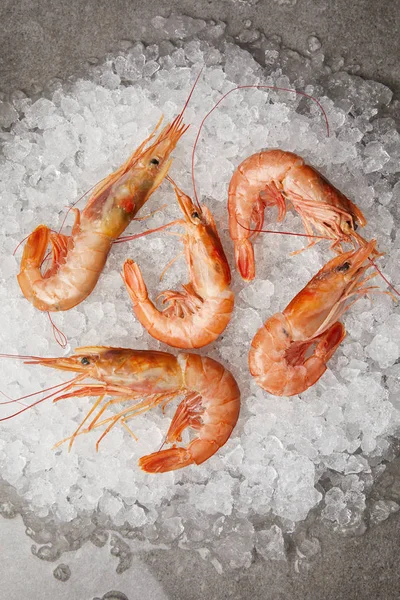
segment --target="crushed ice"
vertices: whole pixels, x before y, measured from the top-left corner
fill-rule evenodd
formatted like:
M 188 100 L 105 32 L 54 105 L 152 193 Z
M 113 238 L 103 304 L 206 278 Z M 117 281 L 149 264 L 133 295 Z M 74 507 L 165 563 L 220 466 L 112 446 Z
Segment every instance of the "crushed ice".
M 131 426 L 139 442 L 117 427 L 102 441 L 98 455 L 95 451 L 96 434 L 78 437 L 70 454 L 64 446 L 52 451 L 53 444 L 71 434 L 92 404 L 88 398 L 44 404 L 0 426 L 0 463 L 2 477 L 43 521 L 78 522 L 81 514 L 97 514 L 98 522 L 122 528 L 128 538 L 167 548 L 173 544 L 196 550 L 219 570 L 250 566 L 254 549 L 266 559 L 285 560 L 285 537 L 317 506 L 323 518 L 339 529 L 360 530 L 365 513 L 366 493 L 390 452 L 389 438 L 399 430 L 400 316 L 391 298 L 380 295 L 360 300 L 344 319 L 348 334 L 319 383 L 300 396 L 289 399 L 268 396 L 249 379 L 246 357 L 251 339 L 263 320 L 286 305 L 330 256 L 323 244 L 293 258 L 289 254 L 304 242 L 285 236 L 263 235 L 256 241 L 257 281 L 246 286 L 234 272 L 236 307 L 230 326 L 215 344 L 201 351 L 229 365 L 241 385 L 243 406 L 239 423 L 224 449 L 202 466 L 156 476 L 148 475 L 137 469 L 138 458 L 159 448 L 171 418 L 158 410 L 137 418 Z M 176 149 L 171 174 L 184 190 L 191 191 L 190 157 L 197 126 L 222 93 L 239 84 L 297 85 L 319 97 L 327 113 L 332 132 L 328 139 L 318 107 L 293 94 L 251 89 L 231 94 L 206 123 L 196 154 L 196 180 L 203 199 L 214 213 L 232 266 L 232 248 L 227 233 L 226 197 L 229 180 L 239 162 L 262 147 L 278 147 L 301 154 L 353 200 L 369 218 L 365 236 L 377 238 L 386 255 L 381 262 L 386 274 L 399 284 L 400 237 L 394 224 L 398 219 L 400 137 L 390 117 L 379 117 L 378 109 L 390 104 L 392 94 L 386 86 L 327 68 L 319 40 L 313 35 L 307 40 L 311 57 L 303 57 L 282 47 L 278 38 L 268 39 L 247 29 L 246 39 L 257 59 L 224 36 L 224 23 L 209 23 L 184 17 L 155 18 L 152 23 L 160 43 L 147 46 L 137 42 L 91 70 L 88 77 L 66 85 L 56 82 L 32 99 L 16 91 L 8 102 L 0 103 L 1 144 L 0 181 L 3 230 L 0 264 L 0 314 L 2 351 L 51 355 L 60 354 L 46 318 L 23 299 L 16 280 L 19 258 L 12 255 L 16 244 L 41 221 L 56 229 L 62 223 L 64 208 L 120 164 L 153 128 L 162 113 L 169 120 L 178 113 L 202 64 L 207 65 L 184 117 L 192 126 Z M 161 284 L 157 277 L 181 246 L 169 235 L 156 234 L 131 244 L 115 247 L 97 287 L 88 300 L 71 311 L 53 316 L 57 325 L 69 337 L 69 349 L 86 344 L 122 345 L 137 348 L 165 348 L 147 335 L 135 319 L 119 273 L 124 259 L 130 255 L 139 263 L 152 294 L 187 281 L 183 259 L 171 266 Z M 63 381 L 61 373 L 1 360 L 1 388 L 14 398 Z M 132 224 L 132 232 L 159 225 L 179 216 L 172 189 L 165 182 L 142 211 L 146 214 L 165 202 L 169 207 L 143 223 Z M 371 522 L 380 522 L 399 506 L 378 500 L 371 511 Z M 122 568 L 129 564 L 127 543 L 113 537 Z M 318 552 L 318 539 L 302 540 L 301 556 Z M 301 231 L 300 218 L 289 211 L 284 229 Z M 90 525 L 80 535 L 97 541 L 105 533 Z M 43 545 L 41 554 L 48 560 L 58 559 L 60 552 Z M 266 216 L 268 227 L 275 227 L 273 210 Z M 319 75 L 325 76 L 323 87 L 317 82 Z

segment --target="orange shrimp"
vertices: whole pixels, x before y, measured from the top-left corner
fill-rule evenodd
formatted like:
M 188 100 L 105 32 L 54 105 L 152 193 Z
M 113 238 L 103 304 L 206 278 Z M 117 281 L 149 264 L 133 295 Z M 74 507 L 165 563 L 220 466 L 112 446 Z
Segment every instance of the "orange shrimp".
M 169 157 L 180 138 L 187 129 L 180 114 L 174 121 L 163 129 L 153 143 L 146 148 L 147 143 L 153 138 L 158 126 L 121 167 L 98 184 L 82 213 L 75 208 L 75 221 L 71 236 L 51 232 L 45 225 L 38 226 L 29 237 L 24 249 L 18 281 L 24 296 L 37 308 L 42 311 L 63 311 L 68 310 L 83 301 L 93 290 L 104 267 L 108 255 L 114 241 L 125 229 L 150 196 L 164 179 L 172 162 Z M 49 242 L 52 247 L 52 263 L 45 273 L 40 272 Z
M 206 206 L 197 207 L 188 196 L 181 191 L 172 180 L 168 177 L 174 188 L 184 218 L 173 222 L 185 227 L 183 238 L 186 261 L 189 271 L 190 283 L 183 285 L 183 291 L 175 291 L 167 290 L 160 294 L 166 307 L 162 310 L 157 309 L 149 297 L 139 266 L 130 259 L 124 263 L 123 278 L 133 303 L 133 309 L 139 321 L 153 337 L 169 345 L 180 348 L 200 348 L 214 341 L 223 332 L 230 320 L 234 305 L 234 294 L 230 289 L 231 273 L 217 230 L 213 216 Z
M 278 396 L 291 396 L 303 392 L 315 383 L 327 369 L 326 364 L 333 355 L 346 334 L 344 326 L 338 320 L 360 296 L 377 287 L 366 285 L 377 273 L 364 277 L 366 270 L 372 266 L 369 257 L 374 254 L 376 242 L 372 240 L 363 247 L 337 256 L 327 263 L 295 297 L 282 313 L 277 313 L 267 320 L 254 336 L 249 354 L 249 368 L 258 385 L 268 392 Z
M 278 206 L 278 222 L 282 221 L 286 214 L 286 200 L 289 200 L 302 219 L 306 234 L 313 238 L 313 227 L 325 237 L 333 240 L 332 248 L 342 253 L 341 242 L 350 242 L 355 246 L 354 241 L 364 246 L 365 240 L 355 232 L 357 225 L 363 227 L 367 222 L 361 211 L 345 196 L 331 184 L 314 168 L 305 164 L 304 160 L 296 154 L 275 149 L 259 152 L 245 159 L 238 167 L 234 173 L 229 186 L 228 199 L 228 206 L 230 235 L 234 243 L 236 265 L 243 279 L 249 281 L 255 278 L 254 250 L 250 240 L 256 236 L 263 225 L 265 207 Z M 311 240 L 309 247 L 315 244 L 317 240 Z M 374 256 L 379 255 L 375 249 Z
M 172 448 L 157 451 L 138 460 L 140 467 L 149 474 L 179 469 L 194 464 L 201 464 L 216 453 L 228 440 L 236 424 L 240 409 L 240 392 L 233 375 L 219 363 L 209 358 L 187 353 L 180 354 L 176 357 L 168 353 L 156 351 L 91 346 L 78 348 L 72 356 L 59 358 L 46 358 L 31 356 L 16 356 L 28 364 L 38 364 L 58 369 L 76 372 L 79 374 L 64 385 L 49 388 L 52 392 L 32 405 L 36 405 L 51 397 L 56 401 L 72 397 L 97 396 L 97 400 L 73 435 L 69 438 L 71 446 L 77 436 L 100 426 L 107 425 L 96 445 L 120 421 L 133 436 L 126 423 L 131 419 L 160 404 L 165 405 L 179 395 L 183 397 L 172 420 L 164 443 L 174 444 Z M 136 400 L 136 404 L 129 406 L 111 417 L 100 420 L 109 405 Z M 176 442 L 181 442 L 181 433 L 189 427 L 196 431 L 197 435 L 187 446 L 177 447 Z M 4 421 L 32 408 L 28 406 L 14 414 L 0 420 Z M 114 397 L 100 408 L 100 404 L 106 394 Z M 86 429 L 82 427 L 99 407 L 99 409 Z M 95 379 L 98 383 L 83 383 L 86 378 Z

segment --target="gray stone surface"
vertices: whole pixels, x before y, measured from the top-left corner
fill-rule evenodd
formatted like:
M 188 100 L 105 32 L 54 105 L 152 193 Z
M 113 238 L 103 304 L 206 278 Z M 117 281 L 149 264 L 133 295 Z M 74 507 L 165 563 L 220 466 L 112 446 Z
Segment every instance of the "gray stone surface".
M 200 557 L 182 552 L 176 553 L 157 553 L 145 560 L 150 571 L 171 599 L 178 600 L 357 600 L 400 600 L 400 516 L 392 516 L 387 521 L 369 529 L 362 536 L 342 536 L 309 519 L 308 535 L 317 537 L 321 543 L 322 551 L 308 562 L 296 564 L 296 555 L 288 548 L 289 562 L 266 562 L 259 557 L 253 564 L 250 569 L 219 576 L 211 565 L 203 561 Z M 384 497 L 388 500 L 400 501 L 400 458 L 396 458 L 388 467 L 383 476 L 375 485 L 370 495 L 370 502 Z
M 400 9 L 399 0 L 258 0 L 198 0 L 152 0 L 148 2 L 141 0 L 34 0 L 1 0 L 0 5 L 0 88 L 29 88 L 32 83 L 42 83 L 49 78 L 74 74 L 83 61 L 91 57 L 99 57 L 112 50 L 121 39 L 140 39 L 144 24 L 157 15 L 167 16 L 172 12 L 180 12 L 195 17 L 209 19 L 221 19 L 228 23 L 230 33 L 236 34 L 242 29 L 244 20 L 251 19 L 256 27 L 261 27 L 267 35 L 280 34 L 286 46 L 302 51 L 306 49 L 308 36 L 314 32 L 321 40 L 328 60 L 342 56 L 349 62 L 361 65 L 361 75 L 381 81 L 400 91 L 400 38 L 399 33 Z
M 300 51 L 305 51 L 307 37 L 314 32 L 321 40 L 329 61 L 342 54 L 347 62 L 361 65 L 360 74 L 390 85 L 398 94 L 400 90 L 400 40 L 399 36 L 400 6 L 398 0 L 298 0 L 294 7 L 274 0 L 261 0 L 255 5 L 246 0 L 180 0 L 144 2 L 140 0 L 2 0 L 0 7 L 0 89 L 7 91 L 18 88 L 28 89 L 34 84 L 41 86 L 48 78 L 76 74 L 85 60 L 102 56 L 116 47 L 119 39 L 141 39 L 143 24 L 155 15 L 167 15 L 172 11 L 185 13 L 195 17 L 221 19 L 228 22 L 230 33 L 236 34 L 242 29 L 244 20 L 250 19 L 267 34 L 280 34 L 285 45 Z M 241 599 L 262 600 L 397 600 L 400 596 L 400 516 L 393 516 L 382 524 L 369 530 L 361 537 L 342 537 L 326 530 L 317 530 L 323 551 L 312 561 L 307 570 L 295 573 L 293 560 L 288 563 L 267 563 L 259 558 L 247 571 L 219 576 L 211 565 L 195 554 L 179 551 L 158 552 L 142 557 L 152 575 L 147 595 L 141 592 L 143 599 L 158 598 L 153 580 L 158 581 L 168 598 L 176 600 L 237 600 Z M 56 590 L 50 594 L 54 600 L 64 598 L 85 600 L 109 592 L 103 580 L 100 588 L 93 582 L 93 595 L 87 595 L 91 585 L 80 586 L 73 573 L 70 581 L 60 584 L 60 596 Z M 32 595 L 27 584 L 25 597 L 20 585 L 16 597 L 7 585 L 9 574 L 0 561 L 0 589 L 8 591 L 7 597 L 23 600 L 49 597 Z M 134 578 L 125 577 L 123 589 L 131 600 L 138 597 Z M 399 463 L 395 461 L 390 467 L 393 489 L 400 489 Z M 49 565 L 48 573 L 39 568 L 43 590 L 55 565 Z M 12 538 L 2 542 L 2 554 L 7 553 L 7 543 L 12 547 Z M 27 553 L 26 561 L 38 561 Z M 393 491 L 392 499 L 400 501 Z

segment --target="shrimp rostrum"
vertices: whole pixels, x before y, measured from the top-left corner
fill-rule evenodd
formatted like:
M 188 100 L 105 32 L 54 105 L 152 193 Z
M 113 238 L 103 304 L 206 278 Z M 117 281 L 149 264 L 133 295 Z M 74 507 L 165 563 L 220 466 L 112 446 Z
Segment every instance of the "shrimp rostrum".
M 75 372 L 79 374 L 56 391 L 44 397 L 35 404 L 52 397 L 54 401 L 81 396 L 97 396 L 97 400 L 76 431 L 69 439 L 71 446 L 77 435 L 102 426 L 106 426 L 97 444 L 118 422 L 129 429 L 126 424 L 129 420 L 159 405 L 165 405 L 178 396 L 183 396 L 170 425 L 164 444 L 172 444 L 172 448 L 162 449 L 138 460 L 140 467 L 149 474 L 179 469 L 194 464 L 201 464 L 216 453 L 228 440 L 238 419 L 240 407 L 240 392 L 234 377 L 218 362 L 209 358 L 183 352 L 176 357 L 166 352 L 94 346 L 78 348 L 72 356 L 63 358 L 21 357 L 27 364 L 38 364 L 57 369 Z M 186 427 L 194 430 L 197 436 L 185 446 L 177 446 Z M 128 406 L 109 418 L 101 418 L 110 406 L 130 402 Z M 9 419 L 31 408 L 27 407 L 1 421 Z M 106 394 L 113 398 L 100 406 Z M 84 383 L 89 377 L 97 383 Z
M 150 143 L 158 127 L 137 149 L 122 166 L 99 183 L 92 193 L 87 205 L 82 212 L 75 208 L 75 222 L 70 236 L 54 232 L 44 225 L 40 225 L 31 233 L 25 245 L 18 280 L 21 289 L 25 297 L 37 308 L 42 311 L 66 311 L 83 301 L 93 290 L 103 269 L 113 243 L 118 238 L 150 196 L 165 178 L 172 162 L 169 157 L 186 128 L 180 114 L 174 121 L 163 129 L 152 143 Z M 49 243 L 51 247 L 51 263 L 43 273 L 42 268 Z
M 368 259 L 374 255 L 376 241 L 373 240 L 364 246 L 354 251 L 341 254 L 329 261 L 293 299 L 282 313 L 277 313 L 267 320 L 254 336 L 249 354 L 249 368 L 258 385 L 268 392 L 278 396 L 290 396 L 301 393 L 317 382 L 326 370 L 328 362 L 335 352 L 346 334 L 344 326 L 338 320 L 360 296 L 377 287 L 368 285 L 368 281 L 374 277 L 377 273 L 364 277 L 365 272 L 371 265 Z
M 147 288 L 138 265 L 131 260 L 126 260 L 123 271 L 123 277 L 132 301 L 135 315 L 148 332 L 155 338 L 169 345 L 180 348 L 200 348 L 214 341 L 223 332 L 230 320 L 234 305 L 234 294 L 230 289 L 231 273 L 217 230 L 213 216 L 206 206 L 200 208 L 168 178 L 174 187 L 183 218 L 174 222 L 184 227 L 185 232 L 182 236 L 186 261 L 190 277 L 190 283 L 183 285 L 183 291 L 166 290 L 160 296 L 165 307 L 160 311 L 148 296 Z
M 350 242 L 353 247 L 367 243 L 356 231 L 358 225 L 362 227 L 368 222 L 357 206 L 331 184 L 314 168 L 305 164 L 304 160 L 298 155 L 280 150 L 270 150 L 259 152 L 245 159 L 234 172 L 229 186 L 228 205 L 230 236 L 234 243 L 236 265 L 243 279 L 250 281 L 255 277 L 254 249 L 251 241 L 257 236 L 264 223 L 264 212 L 267 207 L 278 207 L 278 223 L 284 219 L 287 209 L 286 200 L 290 201 L 294 209 L 301 217 L 306 233 L 310 239 L 310 246 L 316 243 L 313 228 L 324 237 L 332 240 L 332 249 L 342 253 L 341 242 Z M 374 254 L 379 255 L 375 249 Z

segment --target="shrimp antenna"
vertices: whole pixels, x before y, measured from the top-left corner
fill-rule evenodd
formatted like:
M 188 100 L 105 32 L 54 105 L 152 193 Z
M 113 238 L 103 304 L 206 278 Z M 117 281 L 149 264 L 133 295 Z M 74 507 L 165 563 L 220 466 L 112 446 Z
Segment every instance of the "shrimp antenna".
M 41 390 L 30 395 L 20 397 L 12 401 L 14 402 L 18 402 L 23 399 L 41 393 L 45 393 L 51 390 L 53 390 L 51 393 L 18 411 L 6 417 L 0 418 L 0 422 L 2 422 L 11 419 L 36 406 L 48 399 L 54 397 L 57 393 L 66 391 L 75 384 L 85 378 L 87 374 L 81 374 L 76 377 L 58 386 L 55 386 Z M 13 355 L 0 355 L 6 357 Z M 59 389 L 53 389 L 56 387 Z
M 182 110 L 167 128 L 166 128 L 162 139 L 166 139 L 172 130 L 180 127 L 182 132 L 181 135 L 189 129 L 190 125 L 186 126 L 183 123 L 183 116 L 186 109 L 189 103 L 201 74 L 204 68 L 202 67 L 196 79 L 186 100 L 184 106 Z M 159 140 L 153 145 L 155 145 L 161 140 Z M 146 149 L 149 150 L 150 147 Z
M 321 239 L 332 240 L 328 236 L 311 235 L 304 233 L 299 233 L 283 231 L 277 231 L 262 229 L 252 229 L 246 226 L 242 223 L 236 218 L 238 225 L 244 229 L 253 233 L 263 233 L 274 234 L 289 235 L 297 237 L 305 237 L 315 239 Z M 370 263 L 376 270 L 379 275 L 388 286 L 396 295 L 400 297 L 400 293 L 381 271 L 373 259 L 369 258 L 368 259 Z
M 31 234 L 29 234 L 26 236 L 18 243 L 13 252 L 13 256 L 15 255 L 19 247 L 28 239 Z
M 49 311 L 47 311 L 47 314 L 51 324 L 55 341 L 56 341 L 62 349 L 66 348 L 68 342 L 68 338 L 66 336 L 55 324 L 53 320 Z
M 204 67 L 201 67 L 201 68 L 197 76 L 189 94 L 182 110 L 180 114 L 181 119 L 190 101 L 198 82 L 203 71 Z
M 400 293 L 399 292 L 394 286 L 386 277 L 371 258 L 367 258 L 371 264 L 376 270 L 377 272 L 384 281 L 388 286 L 396 295 L 400 297 Z
M 28 355 L 12 354 L 0 353 L 0 358 L 8 358 L 17 359 L 25 361 L 30 361 L 34 360 L 35 361 L 39 361 L 43 360 L 43 357 L 38 356 L 34 355 Z
M 206 120 L 225 98 L 233 92 L 237 90 L 254 88 L 259 89 L 267 89 L 286 92 L 293 92 L 315 102 L 322 112 L 325 121 L 327 132 L 327 137 L 330 137 L 330 131 L 328 119 L 325 111 L 321 103 L 314 97 L 304 92 L 293 89 L 277 87 L 278 86 L 260 85 L 244 85 L 233 88 L 224 94 L 205 116 L 201 122 L 197 133 L 192 151 L 191 167 L 192 173 L 192 181 L 194 196 L 199 207 L 201 206 L 198 198 L 194 174 L 194 169 L 195 153 L 196 149 L 202 129 Z
M 125 242 L 134 240 L 148 235 L 157 232 L 161 231 L 169 227 L 177 224 L 181 224 L 182 219 L 178 219 L 162 225 L 158 227 L 150 229 L 140 233 L 122 236 L 113 241 L 113 244 L 123 243 Z
M 0 405 L 5 405 L 15 403 L 20 403 L 22 399 L 23 400 L 43 393 L 57 388 L 60 388 L 66 384 L 67 383 L 63 382 L 55 385 L 45 389 L 39 390 L 37 391 L 15 399 L 13 399 L 4 392 L 0 390 L 0 394 L 9 399 L 6 401 L 0 402 Z M 6 356 L 7 357 L 9 355 L 0 355 L 1 356 Z
M 238 225 L 244 229 L 253 233 L 266 233 L 273 234 L 288 235 L 298 237 L 304 237 L 316 239 L 323 239 L 332 241 L 332 239 L 326 236 L 312 235 L 305 233 L 300 233 L 284 231 L 278 231 L 262 229 L 252 229 L 246 226 L 242 223 L 236 218 Z

